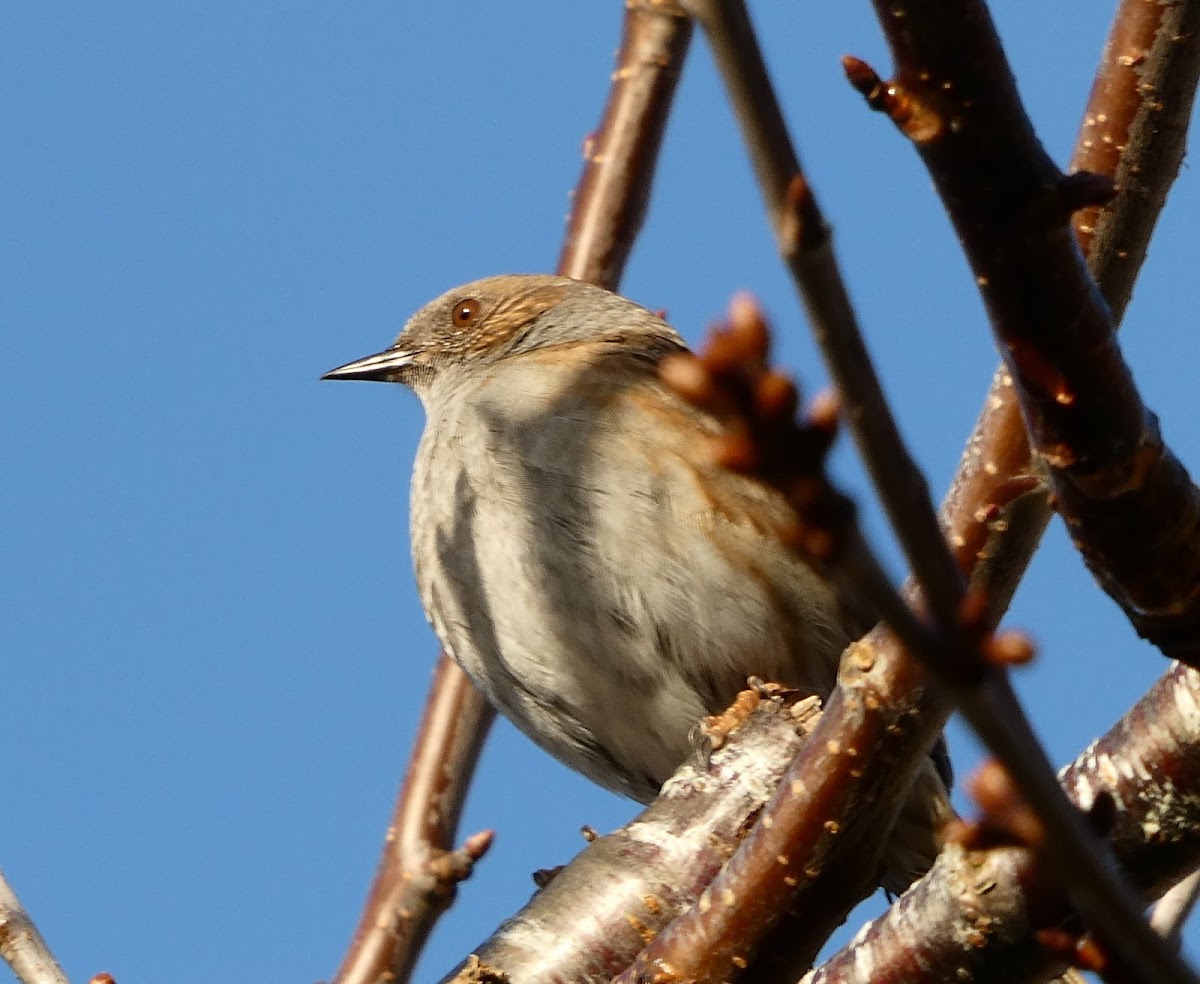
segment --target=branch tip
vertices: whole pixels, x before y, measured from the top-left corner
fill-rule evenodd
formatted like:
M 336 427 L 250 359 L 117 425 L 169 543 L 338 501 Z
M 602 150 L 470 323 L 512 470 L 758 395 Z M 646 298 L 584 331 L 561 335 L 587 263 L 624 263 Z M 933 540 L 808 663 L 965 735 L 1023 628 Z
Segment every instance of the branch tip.
M 842 60 L 844 71 L 849 82 L 864 98 L 869 108 L 885 115 L 915 144 L 926 144 L 942 136 L 947 130 L 945 115 L 935 107 L 932 100 L 914 87 L 903 85 L 895 79 L 884 81 L 867 62 L 852 56 L 844 56 Z
M 465 840 L 460 850 L 474 862 L 483 858 L 494 842 L 495 836 L 495 829 L 486 829 L 472 835 Z
M 981 647 L 983 659 L 994 667 L 1024 666 L 1030 664 L 1036 656 L 1036 648 L 1029 636 L 1024 633 L 1016 631 L 1006 631 L 994 635 L 989 639 L 985 640 Z
M 814 395 L 807 408 L 806 413 L 807 420 L 811 426 L 830 433 L 830 440 L 835 435 L 839 425 L 842 406 L 841 399 L 836 389 L 829 387 Z
M 882 79 L 868 63 L 852 55 L 845 55 L 842 59 L 842 63 L 845 74 L 852 87 L 861 94 L 872 108 L 876 108 L 873 104 L 883 86 Z

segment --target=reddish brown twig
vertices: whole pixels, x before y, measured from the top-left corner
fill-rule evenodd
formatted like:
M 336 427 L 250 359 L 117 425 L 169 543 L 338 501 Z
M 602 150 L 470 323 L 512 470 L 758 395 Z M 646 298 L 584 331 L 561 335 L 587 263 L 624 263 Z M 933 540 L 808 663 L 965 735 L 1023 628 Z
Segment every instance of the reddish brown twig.
M 471 867 L 490 845 L 491 832 L 473 835 L 457 852 L 452 847 L 468 786 L 493 713 L 458 667 L 443 654 L 439 658 L 406 775 L 394 809 L 379 866 L 356 933 L 335 980 L 341 984 L 368 984 L 388 980 L 406 980 L 434 923 L 453 901 L 457 883 L 469 875 Z
M 924 478 L 908 454 L 882 392 L 861 335 L 833 248 L 830 230 L 792 142 L 743 0 L 683 0 L 683 4 L 703 27 L 739 123 L 781 256 L 793 277 L 826 360 L 837 383 L 847 420 L 918 582 L 924 587 L 926 602 L 941 625 L 952 625 L 964 589 L 961 573 L 941 545 L 941 532 Z
M 627 0 L 621 47 L 598 131 L 585 142 L 585 165 L 573 195 L 573 206 L 556 272 L 615 290 L 646 213 L 661 142 L 691 36 L 691 24 L 676 0 Z
M 432 925 L 452 899 L 454 883 L 469 872 L 471 863 L 486 849 L 487 839 L 477 835 L 456 852 L 450 850 L 475 762 L 493 714 L 459 669 L 443 654 L 439 660 L 422 724 L 385 844 L 376 878 L 352 942 L 336 978 L 336 984 L 372 984 L 385 980 L 406 980 Z M 692 29 L 674 0 L 642 0 L 627 4 L 622 44 L 599 131 L 589 142 L 557 271 L 615 289 L 645 212 L 662 135 Z

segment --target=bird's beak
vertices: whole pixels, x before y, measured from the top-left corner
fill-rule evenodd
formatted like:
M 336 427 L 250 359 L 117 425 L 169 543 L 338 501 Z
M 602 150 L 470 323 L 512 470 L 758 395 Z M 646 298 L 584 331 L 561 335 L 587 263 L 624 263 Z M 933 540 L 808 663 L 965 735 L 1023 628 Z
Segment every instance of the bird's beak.
M 392 348 L 382 352 L 362 358 L 332 370 L 323 375 L 321 379 L 384 381 L 401 381 L 406 369 L 412 366 L 415 352 Z

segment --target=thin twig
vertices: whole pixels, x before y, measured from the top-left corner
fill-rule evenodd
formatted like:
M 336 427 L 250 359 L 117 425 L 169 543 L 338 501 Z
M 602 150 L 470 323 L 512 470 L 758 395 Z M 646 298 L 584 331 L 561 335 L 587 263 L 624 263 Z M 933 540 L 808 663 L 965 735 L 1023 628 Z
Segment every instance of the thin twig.
M 0 871 L 0 954 L 23 984 L 69 984 L 68 979 L 32 920 L 24 909 L 4 875 Z
M 683 0 L 683 5 L 700 23 L 710 44 L 747 147 L 781 256 L 792 274 L 838 388 L 848 422 L 917 580 L 926 588 L 926 600 L 939 626 L 955 624 L 963 588 L 962 574 L 941 546 L 941 530 L 922 474 L 908 454 L 882 392 L 861 335 L 832 246 L 831 234 L 812 188 L 802 171 L 743 0 Z
M 364 984 L 406 980 L 435 922 L 453 899 L 453 888 L 487 846 L 487 836 L 475 835 L 457 852 L 451 850 L 461 810 L 493 712 L 457 666 L 441 654 L 421 725 L 385 843 L 377 874 L 353 940 L 335 980 L 336 984 Z M 645 213 L 662 136 L 691 35 L 691 23 L 673 0 L 632 0 L 627 4 L 620 52 L 598 133 L 589 141 L 558 268 L 560 273 L 615 289 Z
M 597 131 L 585 144 L 585 165 L 573 195 L 573 206 L 556 272 L 615 290 L 647 210 L 662 137 L 691 38 L 692 26 L 676 0 L 627 0 L 622 40 L 606 105 Z
M 491 834 L 475 835 L 458 853 L 452 850 L 464 800 L 493 712 L 460 669 L 443 654 L 439 656 L 423 715 L 410 755 L 409 766 L 393 811 L 378 869 L 354 937 L 335 979 L 338 984 L 373 984 L 384 980 L 406 981 L 435 922 L 453 901 L 457 883 L 469 875 L 473 863 L 487 849 Z

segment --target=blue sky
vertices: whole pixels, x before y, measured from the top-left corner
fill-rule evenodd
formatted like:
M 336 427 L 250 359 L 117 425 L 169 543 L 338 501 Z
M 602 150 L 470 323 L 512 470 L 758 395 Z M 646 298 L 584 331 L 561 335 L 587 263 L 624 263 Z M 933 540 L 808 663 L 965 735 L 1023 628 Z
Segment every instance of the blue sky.
M 407 477 L 423 418 L 417 400 L 396 387 L 318 383 L 322 371 L 385 346 L 415 307 L 453 284 L 493 273 L 550 270 L 556 258 L 584 137 L 599 119 L 623 4 L 502 4 L 114 3 L 15 5 L 9 10 L 0 49 L 4 69 L 0 320 L 9 371 L 0 399 L 6 479 L 0 487 L 0 640 L 7 672 L 0 740 L 7 749 L 0 862 L 76 981 L 107 969 L 123 984 L 214 980 L 313 981 L 333 974 L 369 881 L 437 647 L 415 597 L 408 556 Z M 974 288 L 925 174 L 904 140 L 844 83 L 838 58 L 852 52 L 886 72 L 889 60 L 867 4 L 761 5 L 755 14 L 806 165 L 831 220 L 855 302 L 904 430 L 938 494 L 946 487 L 996 360 Z M 724 98 L 699 37 L 679 91 L 648 223 L 623 288 L 695 338 L 739 288 L 755 291 L 778 322 L 781 358 L 812 391 L 824 378 L 771 240 Z M 579 825 L 612 828 L 635 809 L 562 769 L 504 724 L 491 737 L 464 829 L 497 828 L 498 842 L 439 929 L 417 978 L 433 981 L 531 893 L 530 871 L 564 862 L 580 848 Z M 1055 525 L 1007 620 L 1034 633 L 1044 654 L 1018 681 L 1054 760 L 1066 762 L 1166 668 L 1096 588 Z M 1196 172 L 1184 166 L 1126 320 L 1127 354 L 1169 440 L 1187 463 L 1200 461 L 1194 316 L 1175 295 L 1195 278 Z M 996 12 L 1032 116 L 1051 154 L 1067 157 L 1110 17 L 1103 3 L 1008 0 Z M 837 472 L 863 499 L 870 528 L 902 574 L 852 454 L 841 449 Z M 957 726 L 950 739 L 961 776 L 978 755 Z

